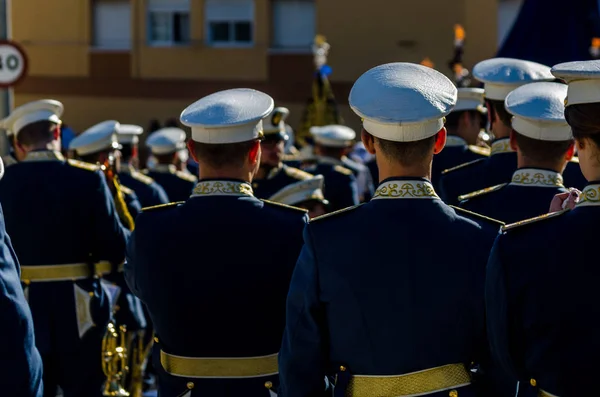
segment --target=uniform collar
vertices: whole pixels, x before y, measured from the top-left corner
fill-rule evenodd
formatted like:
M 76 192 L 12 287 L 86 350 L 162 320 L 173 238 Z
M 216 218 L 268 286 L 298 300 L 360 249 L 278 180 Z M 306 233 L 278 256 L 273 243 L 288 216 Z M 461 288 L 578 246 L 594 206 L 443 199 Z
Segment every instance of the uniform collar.
M 504 138 L 496 140 L 492 143 L 491 148 L 491 155 L 514 152 L 510 146 L 510 139 L 508 138 Z
M 563 187 L 563 178 L 561 174 L 557 172 L 545 169 L 531 168 L 521 168 L 514 172 L 512 178 L 510 185 L 517 186 L 540 187 Z
M 431 183 L 426 178 L 389 178 L 382 182 L 378 187 L 372 199 L 374 200 L 379 199 L 440 199 L 436 193 Z
M 44 161 L 59 161 L 64 162 L 65 160 L 64 156 L 58 151 L 44 150 L 39 151 L 32 151 L 28 153 L 23 161 L 25 162 Z
M 468 145 L 467 141 L 462 138 L 458 136 L 452 135 L 448 135 L 446 141 L 446 147 L 463 147 Z
M 249 183 L 235 180 L 210 180 L 202 180 L 197 183 L 192 193 L 191 198 L 198 197 L 221 196 L 248 196 L 253 197 L 253 189 Z
M 175 174 L 177 169 L 175 165 L 171 164 L 156 164 L 152 169 L 152 171 L 160 173 Z
M 322 156 L 316 156 L 316 159 L 318 163 L 324 164 L 339 165 L 343 165 L 342 161 L 338 159 L 332 157 Z
M 587 185 L 582 192 L 580 196 L 579 201 L 576 206 L 577 207 L 596 206 L 600 206 L 600 182 L 595 181 Z

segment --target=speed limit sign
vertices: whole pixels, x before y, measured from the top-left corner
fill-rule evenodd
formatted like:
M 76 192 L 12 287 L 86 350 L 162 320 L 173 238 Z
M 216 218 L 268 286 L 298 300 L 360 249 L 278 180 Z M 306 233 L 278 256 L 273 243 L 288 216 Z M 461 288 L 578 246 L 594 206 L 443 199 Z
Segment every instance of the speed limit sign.
M 27 58 L 25 53 L 21 47 L 16 43 L 12 41 L 0 41 L 0 88 L 5 88 L 12 87 L 25 77 L 27 70 Z

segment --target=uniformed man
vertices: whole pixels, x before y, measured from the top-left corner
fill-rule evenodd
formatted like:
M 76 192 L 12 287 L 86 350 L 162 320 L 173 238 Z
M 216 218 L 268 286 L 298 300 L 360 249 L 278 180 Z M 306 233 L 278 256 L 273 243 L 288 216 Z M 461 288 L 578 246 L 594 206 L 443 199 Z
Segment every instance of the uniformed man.
M 172 127 L 166 127 L 150 134 L 146 140 L 146 144 L 150 149 L 152 154 L 156 159 L 156 164 L 143 172 L 154 179 L 158 184 L 162 186 L 171 202 L 186 200 L 189 196 L 195 185 L 197 177 L 189 173 L 183 172 L 177 169 L 175 162 L 179 151 L 185 150 L 185 142 L 186 136 L 184 131 L 178 128 Z
M 457 104 L 451 113 L 447 116 L 445 125 L 447 129 L 448 133 L 447 141 L 443 151 L 434 157 L 432 168 L 432 183 L 435 189 L 439 191 L 439 179 L 443 171 L 457 165 L 489 157 L 490 151 L 486 148 L 477 145 L 483 117 L 487 112 L 483 104 L 484 89 L 479 88 L 458 88 L 458 95 Z
M 583 173 L 590 182 L 583 191 L 575 207 L 504 227 L 494 246 L 490 258 L 486 283 L 486 300 L 488 332 L 493 355 L 496 361 L 504 370 L 512 396 L 589 396 L 597 394 L 597 372 L 594 363 L 600 353 L 600 343 L 597 337 L 600 331 L 597 282 L 600 277 L 600 270 L 595 260 L 597 253 L 597 228 L 600 221 L 600 134 L 600 60 L 556 65 L 552 70 L 553 74 L 569 83 L 565 114 L 575 140 Z
M 355 131 L 348 127 L 341 125 L 330 125 L 321 127 L 311 127 L 310 132 L 315 144 L 314 149 L 316 156 L 316 164 L 306 169 L 315 174 L 322 174 L 325 178 L 325 193 L 327 197 L 331 196 L 331 201 L 342 201 L 345 206 L 334 205 L 337 209 L 354 204 L 349 204 L 352 197 L 348 185 L 354 187 L 351 178 L 340 176 L 348 173 L 349 169 L 355 178 L 359 202 L 368 201 L 372 195 L 374 190 L 372 177 L 368 168 L 364 165 L 350 159 L 346 155 L 352 146 L 356 135 Z
M 137 195 L 142 207 L 146 207 L 169 203 L 167 195 L 163 188 L 150 177 L 138 171 L 139 167 L 138 149 L 139 137 L 143 132 L 143 127 L 135 125 L 121 124 L 117 130 L 117 137 L 120 148 L 121 157 L 120 160 L 121 165 L 118 174 L 120 180 L 122 184 L 132 189 Z
M 100 396 L 104 376 L 101 366 L 101 342 L 110 313 L 109 298 L 96 275 L 106 274 L 123 262 L 126 240 L 128 233 L 121 225 L 104 175 L 96 166 L 72 160 L 66 161 L 60 152 L 60 118 L 64 106 L 55 100 L 42 100 L 26 104 L 15 109 L 6 121 L 15 137 L 16 144 L 25 155 L 24 160 L 12 166 L 0 183 L 0 201 L 5 211 L 6 227 L 21 265 L 21 281 L 32 312 L 37 347 L 43 359 L 45 396 L 55 396 L 57 385 L 61 388 L 65 397 Z
M 314 219 L 304 230 L 304 245 L 293 275 L 287 303 L 286 327 L 279 358 L 282 392 L 287 397 L 325 395 L 327 384 L 323 379 L 337 374 L 336 395 L 357 396 L 369 395 L 378 396 L 473 396 L 468 366 L 486 357 L 483 280 L 487 257 L 500 223 L 449 207 L 439 199 L 429 180 L 433 155 L 442 150 L 446 139 L 444 118 L 456 103 L 457 91 L 453 83 L 439 72 L 424 66 L 406 63 L 394 63 L 379 66 L 363 74 L 353 86 L 349 100 L 351 108 L 363 119 L 362 139 L 368 151 L 376 156 L 382 181 L 370 202 Z
M 116 207 L 123 225 L 131 230 L 133 229 L 133 222 L 137 216 L 141 211 L 141 205 L 134 191 L 120 182 L 118 176 L 121 166 L 120 152 L 117 151 L 120 147 L 117 140 L 117 131 L 120 125 L 117 121 L 112 120 L 108 120 L 97 124 L 89 128 L 80 134 L 69 143 L 69 151 L 74 151 L 79 160 L 94 165 L 100 166 L 105 171 L 111 192 L 115 201 Z M 121 204 L 120 201 L 124 201 L 126 205 L 126 211 Z
M 478 80 L 484 83 L 485 97 L 491 131 L 496 138 L 492 144 L 490 157 L 476 160 L 453 167 L 442 172 L 442 177 L 440 181 L 440 193 L 445 202 L 452 204 L 458 203 L 459 196 L 502 183 L 510 182 L 512 175 L 517 167 L 517 154 L 510 148 L 509 137 L 512 130 L 511 123 L 511 116 L 504 107 L 504 100 L 511 91 L 522 85 L 537 81 L 553 81 L 554 77 L 547 66 L 528 61 L 504 58 L 495 58 L 480 62 L 473 69 L 473 76 Z
M 283 164 L 284 148 L 285 143 L 289 138 L 285 125 L 285 121 L 289 114 L 288 108 L 278 107 L 273 110 L 271 114 L 267 116 L 263 122 L 263 127 L 264 139 L 261 144 L 261 164 L 252 185 L 256 198 L 268 198 L 284 187 L 293 183 L 311 178 L 312 175 L 299 169 Z
M 574 147 L 571 130 L 564 117 L 563 105 L 567 94 L 567 86 L 559 83 L 542 82 L 524 85 L 511 92 L 505 100 L 505 108 L 512 116 L 512 131 L 510 137 L 511 148 L 518 154 L 518 168 L 513 174 L 511 182 L 490 187 L 459 197 L 461 207 L 508 223 L 530 218 L 547 213 L 549 204 L 556 194 L 567 192 L 563 184 L 563 178 L 561 174 L 567 163 L 573 157 Z
M 270 201 L 278 202 L 287 205 L 303 208 L 307 210 L 310 218 L 314 218 L 326 214 L 329 202 L 325 198 L 323 193 L 324 179 L 322 175 L 318 175 L 309 179 L 297 182 L 287 186 L 282 189 L 269 198 Z
M 273 109 L 273 99 L 262 92 L 249 89 L 235 89 L 216 93 L 201 99 L 184 110 L 181 116 L 182 123 L 192 128 L 192 139 L 187 145 L 200 166 L 200 179 L 187 201 L 147 209 L 140 215 L 127 252 L 126 277 L 131 288 L 147 305 L 156 330 L 155 361 L 160 395 L 193 397 L 198 396 L 230 396 L 267 397 L 276 391 L 278 383 L 277 357 L 284 325 L 285 298 L 294 264 L 302 245 L 302 231 L 309 218 L 304 210 L 257 199 L 253 194 L 251 182 L 260 165 L 262 129 L 262 121 Z M 257 240 L 269 240 L 269 253 L 259 251 Z
M 0 206 L 0 314 L 4 325 L 0 329 L 0 338 L 3 342 L 0 348 L 0 383 L 2 387 L 2 393 L 8 396 L 37 397 L 43 397 L 42 364 L 40 355 L 35 345 L 35 339 L 31 312 L 20 283 L 20 266 L 5 228 L 2 207 Z M 0 159 L 0 180 L 4 173 L 4 165 Z

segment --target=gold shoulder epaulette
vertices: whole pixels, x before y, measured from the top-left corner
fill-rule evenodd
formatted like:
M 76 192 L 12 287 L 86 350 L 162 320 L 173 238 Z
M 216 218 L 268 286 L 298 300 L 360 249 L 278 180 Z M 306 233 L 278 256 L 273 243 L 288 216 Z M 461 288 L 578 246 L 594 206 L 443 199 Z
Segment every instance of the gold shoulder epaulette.
M 579 156 L 574 156 L 570 161 L 570 162 L 579 164 L 580 162 L 580 161 L 578 157 Z
M 134 193 L 134 191 L 130 188 L 123 185 L 120 185 L 120 188 L 122 192 L 128 195 L 133 195 Z
M 506 224 L 503 222 L 483 215 L 458 207 L 451 205 L 449 206 L 454 209 L 457 212 L 473 217 L 480 219 L 485 220 L 498 225 L 499 226 L 503 226 Z
M 180 171 L 176 171 L 176 173 L 175 174 L 180 178 L 190 182 L 197 182 L 197 178 L 192 174 L 185 172 Z
M 489 157 L 491 153 L 491 150 L 488 148 L 475 145 L 468 145 L 468 149 L 472 152 L 483 156 Z
M 72 159 L 68 159 L 68 163 L 72 166 L 79 168 L 84 169 L 91 171 L 96 171 L 100 170 L 100 166 L 99 166 L 95 164 L 85 162 L 78 160 Z
M 178 202 L 172 202 L 170 203 L 157 205 L 143 208 L 142 209 L 143 212 L 152 211 L 160 209 L 164 209 L 174 207 L 178 205 L 183 204 L 186 202 L 184 201 L 180 201 Z
M 472 161 L 458 165 L 454 167 L 442 171 L 442 175 L 444 175 L 450 172 L 456 171 L 456 170 L 464 168 L 470 166 L 483 160 L 484 159 L 477 159 Z
M 138 171 L 132 171 L 131 173 L 131 177 L 147 185 L 151 185 L 154 181 L 152 178 Z
M 145 175 L 148 175 L 150 171 L 148 170 L 150 169 L 144 169 L 139 172 Z
M 332 168 L 336 171 L 345 175 L 349 175 L 348 176 L 353 174 L 353 172 L 347 168 L 339 165 L 336 165 Z
M 264 199 L 261 199 L 261 201 L 267 204 L 274 206 L 291 210 L 298 212 L 304 213 L 308 213 L 308 210 L 301 208 L 284 204 Z
M 501 184 L 489 187 L 470 193 L 458 196 L 458 200 L 461 201 L 469 199 L 490 193 L 501 189 L 507 185 L 508 185 L 508 183 L 505 183 Z
M 506 225 L 502 227 L 502 233 L 522 226 L 529 225 L 536 222 L 554 218 L 563 214 L 570 211 L 570 209 L 566 209 L 560 211 L 549 213 L 539 216 L 510 224 Z
M 360 204 L 342 209 L 326 214 L 316 217 L 310 220 L 311 223 L 316 221 L 320 221 L 326 219 L 354 210 L 363 205 L 365 203 Z
M 286 174 L 289 176 L 298 180 L 304 180 L 309 179 L 313 177 L 313 175 L 300 169 L 288 166 L 285 166 L 284 169 Z
M 298 156 L 298 154 L 285 154 L 283 157 L 283 161 L 293 161 L 300 160 Z

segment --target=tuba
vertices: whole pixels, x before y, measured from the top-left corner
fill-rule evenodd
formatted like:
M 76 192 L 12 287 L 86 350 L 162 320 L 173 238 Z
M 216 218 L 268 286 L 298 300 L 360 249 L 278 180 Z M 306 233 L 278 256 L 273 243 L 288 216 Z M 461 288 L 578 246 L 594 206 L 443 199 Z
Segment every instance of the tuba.
M 126 327 L 121 325 L 118 332 L 116 325 L 111 321 L 108 325 L 102 343 L 102 369 L 107 379 L 106 380 L 102 396 L 123 397 L 127 397 L 131 394 L 123 388 L 123 383 L 128 371 L 128 359 L 126 343 Z
M 128 346 L 131 346 L 131 361 L 130 359 L 131 369 L 128 381 L 128 389 L 132 397 L 143 397 L 143 389 L 144 373 L 148 360 L 149 355 L 153 345 L 153 337 L 149 342 L 145 342 L 145 330 L 141 330 L 128 336 Z

